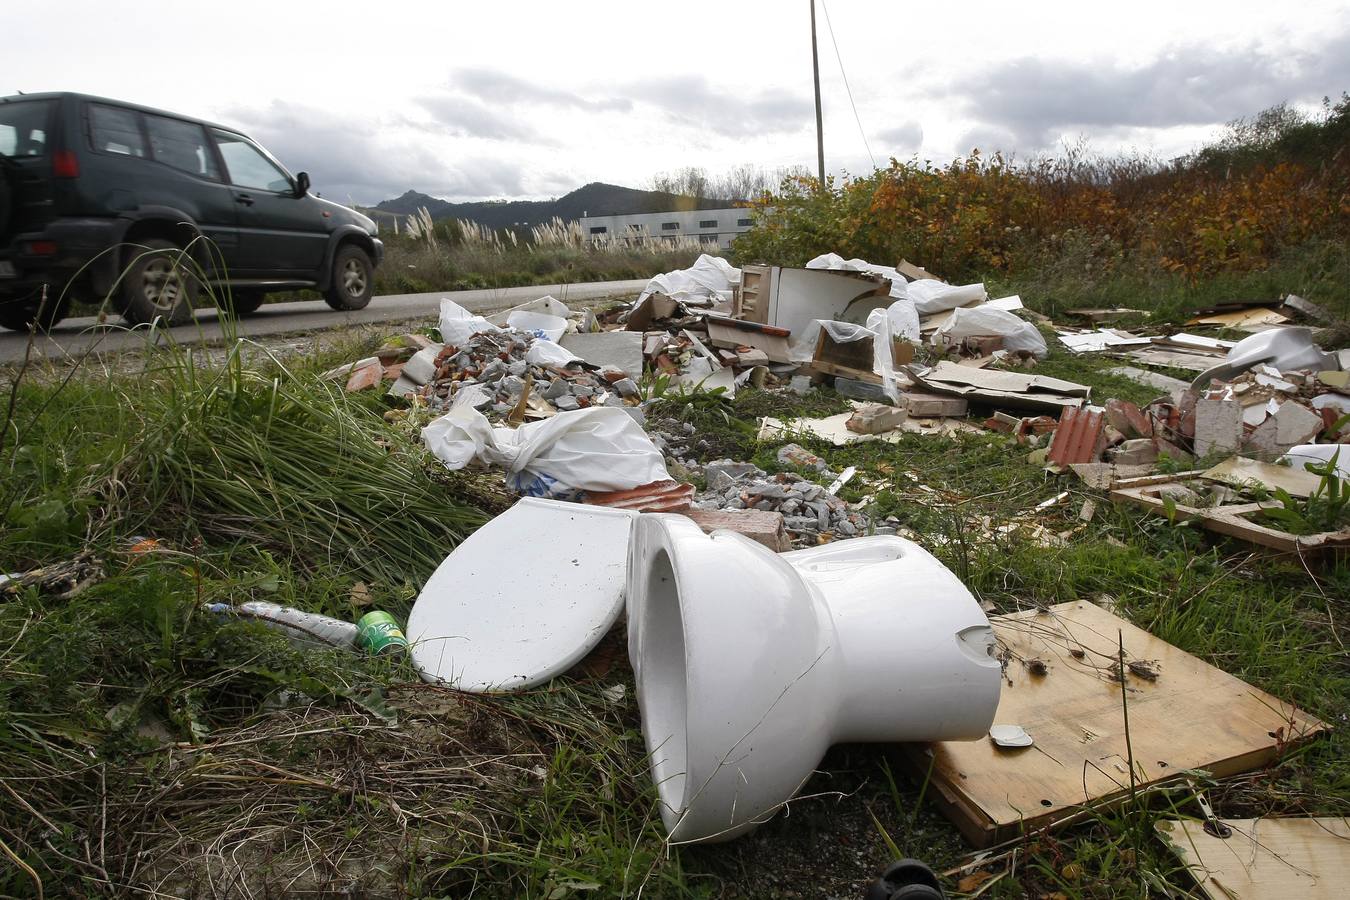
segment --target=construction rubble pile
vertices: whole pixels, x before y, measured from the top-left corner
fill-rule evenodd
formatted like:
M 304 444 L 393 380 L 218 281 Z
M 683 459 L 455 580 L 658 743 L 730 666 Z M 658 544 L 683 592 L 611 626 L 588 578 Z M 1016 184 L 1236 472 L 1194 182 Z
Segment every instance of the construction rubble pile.
M 906 261 L 890 266 L 825 254 L 801 268 L 730 264 L 705 254 L 690 268 L 656 276 L 634 301 L 574 310 L 550 296 L 484 317 L 444 299 L 437 337 L 403 334 L 368 358 L 329 373 L 352 391 L 379 389 L 427 415 L 389 414 L 418 425 L 425 448 L 448 469 L 493 468 L 522 499 L 461 542 L 424 586 L 407 624 L 408 653 L 426 680 L 474 692 L 525 689 L 571 669 L 623 618 L 664 823 L 672 841 L 719 840 L 747 832 L 790 799 L 834 739 L 901 740 L 944 747 L 928 764 L 965 836 L 979 847 L 1011 839 L 1032 821 L 1049 826 L 1072 818 L 1087 800 L 1119 796 L 1122 784 L 1094 761 L 1135 751 L 1176 771 L 1257 765 L 1326 726 L 1085 601 L 1065 603 L 1030 629 L 1013 621 L 1047 612 L 1032 609 L 993 624 L 967 587 L 924 548 L 944 539 L 908 531 L 872 506 L 882 489 L 918 506 L 951 506 L 963 499 L 922 483 L 922 473 L 833 467 L 805 446 L 1002 433 L 1009 453 L 1127 504 L 1305 558 L 1350 550 L 1350 527 L 1335 515 L 1291 526 L 1294 499 L 1345 497 L 1339 479 L 1350 478 L 1350 350 L 1320 346 L 1311 325 L 1334 324 L 1318 306 L 1297 297 L 1204 310 L 1186 326 L 1247 332 L 1237 341 L 1159 327 L 1103 327 L 1143 315 L 1131 310 L 1071 310 L 1091 327 L 1059 327 L 1014 297 L 990 298 L 982 284 L 950 285 Z M 836 415 L 763 417 L 736 433 L 776 448 L 773 459 L 732 459 L 686 412 L 733 416 L 732 397 L 749 386 L 781 398 L 785 410 L 827 386 Z M 1083 746 L 1079 731 L 1053 724 L 1062 689 L 1104 709 L 1098 731 L 1111 733 L 1119 704 L 1100 689 L 1102 679 L 1169 696 L 1136 713 L 1163 716 L 1132 747 Z M 1151 403 L 1093 397 L 1090 386 L 1040 373 L 1050 337 L 1069 353 L 1107 355 L 1120 363 L 1108 371 L 1154 391 Z M 1091 520 L 1099 499 L 1085 499 L 1068 531 L 1052 531 L 1036 519 L 1072 496 L 1065 491 L 1001 522 L 975 515 L 965 524 L 992 540 L 1017 532 L 1045 546 L 1065 547 Z M 1223 747 L 1176 748 L 1168 736 L 1180 720 L 1214 720 Z M 784 753 L 756 752 L 744 738 L 762 725 L 772 734 L 804 733 L 802 742 L 759 741 Z M 1018 751 L 1042 740 L 1055 767 L 1038 775 Z M 663 779 L 667 741 L 691 771 Z M 1026 672 L 995 652 L 1021 645 Z M 686 733 L 688 711 L 716 709 Z M 1116 659 L 1114 674 L 1079 659 Z M 1051 657 L 1062 674 L 1045 679 Z
M 801 268 L 752 265 L 737 270 L 718 257 L 702 255 L 692 267 L 655 276 L 634 302 L 574 311 L 550 296 L 484 317 L 444 300 L 438 324 L 441 340 L 407 334 L 351 366 L 336 371 L 353 391 L 388 383 L 390 393 L 445 416 L 424 434 L 429 448 L 449 466 L 500 463 L 508 468 L 508 483 L 520 492 L 636 511 L 679 512 L 773 545 L 798 546 L 892 530 L 836 495 L 845 482 L 809 452 L 780 457 L 779 475 L 734 459 L 705 463 L 712 445 L 691 423 L 647 413 L 659 400 L 698 391 L 731 398 L 744 385 L 801 396 L 827 384 L 852 402 L 853 411 L 819 419 L 760 419 L 761 441 L 809 435 L 837 445 L 917 434 L 953 434 L 987 430 L 1007 434 L 1039 463 L 1108 491 L 1154 475 L 1160 462 L 1175 467 L 1227 453 L 1263 463 L 1329 460 L 1336 441 L 1350 441 L 1350 351 L 1328 352 L 1314 343 L 1311 327 L 1328 319 L 1320 307 L 1291 294 L 1276 304 L 1232 304 L 1201 311 L 1187 326 L 1247 331 L 1242 342 L 1166 329 L 1104 327 L 1146 314 L 1131 310 L 1071 310 L 1093 327 L 1062 327 L 1025 308 L 1019 296 L 990 299 L 982 284 L 950 285 L 907 261 L 890 267 L 826 253 Z M 1110 372 L 1155 388 L 1160 396 L 1144 406 L 1113 398 L 1097 406 L 1088 386 L 1035 373 L 1048 351 L 1042 328 L 1073 354 L 1107 354 L 1123 362 Z M 542 467 L 539 445 L 564 441 L 561 451 L 596 454 L 596 430 L 622 436 L 628 450 L 648 463 L 629 469 L 654 476 L 639 484 L 595 463 L 571 468 L 571 483 Z M 600 408 L 622 409 L 630 424 L 606 424 L 567 418 Z M 1190 383 L 1156 368 L 1193 373 Z

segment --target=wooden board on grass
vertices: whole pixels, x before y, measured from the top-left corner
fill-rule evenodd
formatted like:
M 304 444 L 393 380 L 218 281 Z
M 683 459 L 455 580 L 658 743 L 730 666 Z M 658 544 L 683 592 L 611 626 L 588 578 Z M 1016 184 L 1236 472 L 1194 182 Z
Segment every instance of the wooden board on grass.
M 1291 900 L 1336 900 L 1345 896 L 1350 878 L 1350 820 L 1327 816 L 1323 818 L 1278 818 L 1222 820 L 1232 833 L 1225 839 L 1206 832 L 1203 822 L 1194 820 L 1162 820 L 1155 825 L 1160 836 L 1188 867 L 1204 894 L 1213 900 Z
M 1029 831 L 1079 818 L 1091 807 L 1127 796 L 1130 783 L 1120 684 L 1112 673 L 1122 632 L 1127 662 L 1139 661 L 1157 673 L 1155 681 L 1128 672 L 1125 687 L 1138 788 L 1163 781 L 1190 769 L 1203 769 L 1221 777 L 1261 767 L 1286 748 L 1328 728 L 1325 723 L 1159 639 L 1095 605 L 1080 601 L 990 619 L 1008 664 L 995 724 L 1021 725 L 1035 740 L 1034 747 L 1014 750 L 999 749 L 988 739 L 916 745 L 913 754 L 919 778 L 929 771 L 939 804 L 971 843 L 983 848 Z M 1045 675 L 1032 675 L 1025 663 L 1038 658 L 1049 667 Z
M 1302 535 L 1269 526 L 1261 517 L 1262 510 L 1281 506 L 1280 502 L 1272 500 L 1243 503 L 1223 503 L 1213 506 L 1193 506 L 1179 502 L 1168 503 L 1164 498 L 1170 488 L 1184 488 L 1186 479 L 1204 476 L 1209 473 L 1196 470 L 1172 475 L 1157 475 L 1119 481 L 1109 495 L 1115 503 L 1128 503 L 1143 507 L 1156 515 L 1168 517 L 1174 521 L 1194 521 L 1209 530 L 1228 535 L 1264 547 L 1301 556 L 1333 556 L 1350 550 L 1350 527 L 1336 531 Z

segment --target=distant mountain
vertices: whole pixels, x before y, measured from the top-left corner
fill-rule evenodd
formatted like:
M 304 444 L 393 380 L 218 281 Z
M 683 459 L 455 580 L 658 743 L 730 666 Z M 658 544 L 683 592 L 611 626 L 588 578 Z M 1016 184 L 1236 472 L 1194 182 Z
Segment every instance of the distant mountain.
M 584 215 L 599 216 L 732 207 L 735 201 L 691 197 L 655 191 L 639 190 L 595 181 L 558 198 L 546 201 L 481 201 L 454 203 L 410 190 L 398 198 L 382 201 L 373 208 L 373 212 L 401 216 L 413 214 L 419 207 L 426 207 L 434 220 L 453 218 L 472 220 L 488 227 L 501 228 L 517 225 L 531 226 L 544 223 L 556 217 L 566 221 L 578 219 Z

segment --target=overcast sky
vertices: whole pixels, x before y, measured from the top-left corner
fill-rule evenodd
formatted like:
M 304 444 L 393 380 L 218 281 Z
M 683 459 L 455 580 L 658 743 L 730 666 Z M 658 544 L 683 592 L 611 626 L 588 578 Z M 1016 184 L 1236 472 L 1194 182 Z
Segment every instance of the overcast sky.
M 145 103 L 240 126 L 270 148 L 293 171 L 308 170 L 318 191 L 333 199 L 372 203 L 412 189 L 448 199 L 551 197 L 596 180 L 642 186 L 657 172 L 694 164 L 716 172 L 739 164 L 816 166 L 807 0 L 511 2 L 329 2 L 115 3 L 68 0 L 58 3 L 4 3 L 0 93 L 75 90 Z M 1179 0 L 1163 2 L 916 3 L 825 0 L 863 130 L 854 117 L 823 11 L 817 3 L 827 168 L 863 174 L 894 156 L 944 162 L 975 147 L 1033 155 L 1085 137 L 1100 153 L 1132 148 L 1170 158 L 1213 138 L 1223 123 L 1284 101 L 1311 107 L 1350 88 L 1350 1 L 1297 3 Z

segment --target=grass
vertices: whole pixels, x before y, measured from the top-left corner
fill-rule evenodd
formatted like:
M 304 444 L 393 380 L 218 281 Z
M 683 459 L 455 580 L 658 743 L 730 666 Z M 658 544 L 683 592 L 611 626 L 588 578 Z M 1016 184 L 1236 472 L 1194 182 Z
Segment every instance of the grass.
M 610 635 L 580 669 L 537 690 L 501 697 L 470 696 L 419 684 L 409 663 L 295 646 L 265 628 L 206 615 L 203 604 L 263 599 L 355 620 L 368 600 L 402 617 L 430 565 L 502 503 L 496 476 L 452 476 L 429 467 L 414 443 L 416 416 L 391 427 L 382 400 L 344 395 L 316 373 L 367 352 L 374 338 L 306 362 L 244 361 L 243 346 L 213 357 L 179 348 L 145 352 L 137 370 L 22 373 L 0 450 L 0 572 L 22 571 L 92 549 L 106 577 L 72 597 L 35 587 L 0 595 L 0 857 L 0 894 L 172 893 L 225 895 L 290 891 L 487 898 L 857 896 L 865 878 L 897 852 L 919 855 L 941 871 L 964 863 L 970 851 L 932 803 L 932 788 L 893 746 L 837 746 L 786 812 L 733 844 L 676 849 L 663 843 L 621 634 Z M 873 518 L 894 516 L 998 612 L 1079 599 L 1109 602 L 1143 629 L 1342 727 L 1350 696 L 1344 646 L 1350 567 L 1308 568 L 1225 538 L 1106 503 L 1102 495 L 1027 462 L 1027 449 L 994 435 L 920 436 L 843 448 L 799 438 L 833 468 L 859 467 L 844 497 L 874 496 Z M 1350 749 L 1340 729 L 1261 772 L 1159 792 L 1056 833 L 1016 844 L 1016 868 L 981 896 L 1145 897 L 1189 883 L 1151 831 L 1158 816 L 1197 813 L 1193 790 L 1204 789 L 1222 818 L 1266 814 L 1345 814 L 1350 808 Z M 708 445 L 706 459 L 730 455 L 775 470 L 778 445 L 756 443 L 754 418 L 831 415 L 847 405 L 829 390 L 798 396 L 743 388 L 735 398 L 667 395 L 649 415 L 691 422 Z M 1035 371 L 1092 384 L 1095 398 L 1150 399 L 1156 392 L 1104 372 L 1114 363 L 1070 355 L 1051 342 L 1051 356 Z M 1032 533 L 989 529 L 1020 520 L 1075 534 L 1062 546 L 1042 546 Z M 1116 297 L 1064 294 L 1063 306 L 1131 305 Z M 133 538 L 160 538 L 161 553 L 131 552 Z M 1035 505 L 1068 490 L 1068 503 L 1034 514 Z M 1076 515 L 1089 498 L 1099 507 L 1087 524 Z

